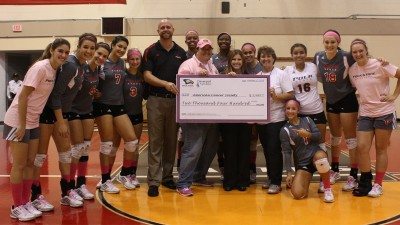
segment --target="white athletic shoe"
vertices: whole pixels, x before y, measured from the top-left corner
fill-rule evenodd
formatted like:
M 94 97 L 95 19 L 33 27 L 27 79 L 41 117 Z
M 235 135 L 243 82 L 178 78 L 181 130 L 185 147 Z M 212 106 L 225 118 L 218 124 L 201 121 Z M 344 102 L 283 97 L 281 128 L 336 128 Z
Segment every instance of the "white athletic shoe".
M 136 188 L 141 186 L 140 185 L 140 184 L 135 174 L 133 174 L 130 176 L 131 182 Z
M 130 176 L 121 176 L 120 173 L 117 177 L 117 181 L 122 184 L 123 184 L 124 187 L 128 190 L 130 190 L 135 189 L 135 185 L 132 183 L 131 178 Z
M 31 202 L 28 202 L 28 203 L 24 205 L 25 209 L 36 217 L 36 218 L 42 216 L 42 212 L 36 209 Z
M 343 191 L 353 191 L 356 187 L 357 189 L 358 184 L 356 179 L 352 176 L 348 176 L 346 182 L 342 188 Z
M 38 210 L 42 212 L 46 212 L 54 210 L 54 206 L 47 201 L 46 201 L 44 196 L 43 195 L 39 195 L 39 197 L 32 202 L 33 206 Z
M 69 192 L 69 196 L 75 199 L 76 200 L 83 202 L 83 198 L 73 189 L 72 188 Z
M 334 201 L 334 196 L 331 188 L 326 188 L 324 191 L 324 202 L 329 203 L 335 202 Z
M 75 199 L 74 197 L 69 195 L 67 195 L 61 198 L 60 202 L 62 206 L 63 205 L 68 206 L 76 208 L 77 207 L 81 207 L 83 206 L 83 202 Z
M 30 212 L 26 209 L 24 205 L 19 206 L 14 208 L 13 207 L 11 208 L 10 217 L 14 219 L 18 219 L 20 221 L 27 221 L 34 220 L 36 218 L 35 215 Z
M 112 182 L 111 180 L 107 180 L 106 182 L 101 184 L 100 191 L 101 191 L 112 194 L 118 194 L 120 191 Z
M 78 189 L 77 187 L 76 191 L 82 198 L 86 200 L 90 200 L 94 198 L 94 194 L 93 194 L 87 189 L 85 184 L 81 185 Z
M 324 186 L 322 180 L 319 184 L 318 193 L 324 193 Z
M 331 170 L 330 171 L 330 184 L 332 185 L 336 183 L 336 181 L 340 180 L 340 176 L 341 177 L 339 172 L 335 172 Z
M 378 185 L 380 184 L 375 183 L 372 188 L 370 192 L 369 191 L 368 196 L 376 198 L 376 197 L 380 197 L 383 193 L 383 189 L 382 186 Z

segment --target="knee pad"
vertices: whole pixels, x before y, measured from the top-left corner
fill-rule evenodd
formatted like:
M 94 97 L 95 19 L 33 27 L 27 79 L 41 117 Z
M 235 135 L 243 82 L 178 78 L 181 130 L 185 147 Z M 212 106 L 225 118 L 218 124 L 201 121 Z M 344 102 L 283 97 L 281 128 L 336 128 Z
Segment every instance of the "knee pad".
M 70 150 L 65 152 L 60 152 L 58 153 L 59 157 L 59 162 L 62 163 L 71 163 L 71 152 Z
M 341 142 L 341 137 L 337 137 L 331 136 L 331 146 L 339 146 Z
M 84 144 L 84 147 L 82 153 L 81 157 L 82 156 L 88 156 L 89 154 L 89 153 L 91 146 L 91 141 L 89 140 L 90 141 L 85 140 L 83 144 Z
M 320 174 L 322 173 L 326 173 L 330 170 L 330 166 L 327 158 L 323 158 L 319 159 L 314 162 L 317 170 Z
M 79 160 L 79 162 L 87 162 L 89 158 L 88 156 L 81 156 Z
M 112 148 L 113 143 L 112 141 L 109 141 L 105 142 L 101 142 L 100 147 L 100 153 L 104 154 L 105 155 L 110 155 Z
M 357 146 L 357 138 L 348 138 L 347 140 L 346 138 L 346 143 L 347 149 L 355 149 Z
M 36 154 L 34 162 L 34 165 L 39 168 L 41 168 L 43 165 L 46 159 L 47 155 L 45 154 Z
M 109 155 L 111 157 L 115 157 L 118 150 L 118 147 L 113 146 L 111 151 Z
M 71 149 L 71 157 L 76 158 L 74 159 L 79 159 L 81 157 L 84 146 L 83 143 L 78 143 L 80 144 L 73 145 Z
M 134 141 L 125 142 L 124 145 L 124 149 L 127 151 L 133 153 L 131 152 L 135 152 L 138 146 L 138 140 L 134 140 Z

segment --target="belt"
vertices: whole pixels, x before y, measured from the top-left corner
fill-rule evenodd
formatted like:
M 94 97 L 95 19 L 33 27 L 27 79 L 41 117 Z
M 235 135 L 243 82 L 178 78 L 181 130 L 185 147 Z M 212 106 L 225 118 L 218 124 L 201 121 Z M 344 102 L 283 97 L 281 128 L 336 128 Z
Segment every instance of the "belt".
M 151 96 L 153 96 L 165 98 L 176 98 L 175 94 L 165 93 L 150 93 Z

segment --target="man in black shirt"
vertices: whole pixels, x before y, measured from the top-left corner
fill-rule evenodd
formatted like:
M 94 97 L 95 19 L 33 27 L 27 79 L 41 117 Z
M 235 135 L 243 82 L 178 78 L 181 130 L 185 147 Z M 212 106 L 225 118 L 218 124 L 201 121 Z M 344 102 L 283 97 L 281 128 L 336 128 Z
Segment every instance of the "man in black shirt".
M 175 159 L 177 135 L 176 112 L 176 105 L 175 96 L 178 92 L 176 85 L 176 75 L 180 65 L 187 58 L 185 50 L 175 43 L 172 39 L 174 28 L 171 22 L 163 18 L 158 25 L 157 31 L 161 39 L 150 46 L 145 50 L 143 58 L 144 62 L 144 79 L 149 85 L 149 97 L 147 103 L 148 130 L 149 138 L 148 165 L 148 173 L 147 177 L 149 186 L 148 195 L 154 197 L 159 195 L 158 188 L 160 184 L 174 190 L 177 186 L 173 180 L 172 172 Z

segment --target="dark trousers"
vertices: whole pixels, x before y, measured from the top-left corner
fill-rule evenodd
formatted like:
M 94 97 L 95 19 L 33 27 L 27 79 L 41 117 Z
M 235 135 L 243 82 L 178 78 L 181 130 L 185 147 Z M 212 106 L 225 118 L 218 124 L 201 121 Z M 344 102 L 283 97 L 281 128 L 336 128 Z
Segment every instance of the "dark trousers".
M 224 167 L 224 176 L 223 185 L 226 187 L 247 187 L 249 184 L 249 161 L 248 163 L 250 152 L 251 126 L 250 124 L 221 124 L 221 133 L 223 141 L 223 146 L 225 158 Z
M 266 161 L 267 173 L 271 183 L 280 186 L 282 181 L 283 160 L 281 147 L 280 136 L 280 130 L 287 121 L 280 121 L 282 122 L 271 123 L 263 125 L 257 125 L 257 130 L 259 134 L 259 138 L 263 148 L 264 154 Z

